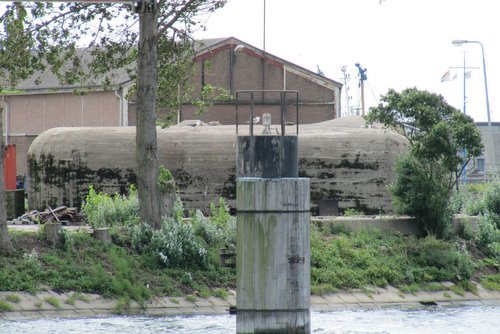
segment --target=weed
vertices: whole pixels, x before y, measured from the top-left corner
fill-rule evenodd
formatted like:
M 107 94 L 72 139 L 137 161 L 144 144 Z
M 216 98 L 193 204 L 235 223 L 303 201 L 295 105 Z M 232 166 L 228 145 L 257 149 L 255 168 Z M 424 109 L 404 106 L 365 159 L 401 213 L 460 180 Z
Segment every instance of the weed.
M 500 273 L 496 273 L 498 274 L 486 275 L 481 278 L 481 284 L 484 288 L 492 290 L 500 291 Z
M 73 294 L 72 296 L 66 299 L 65 302 L 66 304 L 70 305 L 75 306 L 76 302 L 76 299 Z
M 179 304 L 181 302 L 176 298 L 170 298 L 170 301 L 175 304 Z
M 189 302 L 194 303 L 198 300 L 197 299 L 196 297 L 192 295 L 188 295 L 187 297 L 186 295 L 186 300 Z
M 208 299 L 211 295 L 211 293 L 207 286 L 203 285 L 203 287 L 202 285 L 198 291 L 198 294 L 201 298 L 206 299 Z
M 447 298 L 451 298 L 451 296 L 446 290 L 444 293 L 443 291 L 443 296 Z
M 213 296 L 221 299 L 226 300 L 228 296 L 228 292 L 224 289 L 220 288 L 213 290 Z
M 314 295 L 325 295 L 337 292 L 339 290 L 332 286 L 332 284 L 326 283 L 321 283 L 323 284 L 315 285 L 311 286 L 311 294 Z
M 12 305 L 5 301 L 1 300 L 0 301 L 0 311 L 7 312 L 11 312 L 15 310 L 15 309 Z
M 463 296 L 465 295 L 465 291 L 462 286 L 456 285 L 452 285 L 454 286 L 450 286 L 449 289 L 454 292 L 454 293 L 458 295 Z
M 127 226 L 127 225 L 138 223 L 139 211 L 137 192 L 134 186 L 129 187 L 129 197 L 116 194 L 112 196 L 96 191 L 91 185 L 87 196 L 82 206 L 82 211 L 84 214 L 88 223 L 94 228 L 101 227 L 109 227 L 117 225 Z
M 348 208 L 343 212 L 343 216 L 346 217 L 360 216 L 364 215 L 364 212 L 356 210 L 357 209 L 352 208 Z
M 52 306 L 57 309 L 60 309 L 61 307 L 59 300 L 55 297 L 53 296 L 49 296 L 44 298 L 44 301 Z
M 14 294 L 10 294 L 5 297 L 6 300 L 12 303 L 19 303 L 21 301 L 21 297 L 18 295 Z
M 77 292 L 72 295 L 77 297 L 75 298 L 81 301 L 86 303 L 90 303 L 90 298 L 87 296 Z
M 130 299 L 127 297 L 123 297 L 119 299 L 113 308 L 113 313 L 117 315 L 121 315 L 125 313 L 126 310 L 130 309 Z
M 79 300 L 88 303 L 90 302 L 90 299 L 86 296 L 78 292 L 74 292 L 68 299 L 66 299 L 65 303 L 71 305 L 75 306 L 76 302 L 76 300 Z
M 38 301 L 34 303 L 34 306 L 39 309 L 41 309 L 42 305 L 42 302 L 40 301 Z

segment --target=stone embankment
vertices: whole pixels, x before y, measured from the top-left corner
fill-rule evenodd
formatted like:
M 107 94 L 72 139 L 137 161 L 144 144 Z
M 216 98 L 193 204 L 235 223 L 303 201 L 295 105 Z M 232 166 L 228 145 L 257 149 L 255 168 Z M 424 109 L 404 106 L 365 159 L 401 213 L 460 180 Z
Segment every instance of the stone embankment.
M 122 307 L 118 300 L 105 298 L 94 294 L 77 294 L 71 293 L 41 292 L 35 295 L 23 292 L 0 292 L 0 305 L 9 305 L 10 311 L 0 309 L 0 318 L 12 320 L 51 317 L 59 317 L 72 318 L 109 316 L 117 314 L 162 316 L 167 315 L 190 314 L 220 314 L 229 313 L 236 305 L 236 296 L 234 292 L 225 299 L 211 297 L 206 299 L 189 296 L 185 297 L 168 297 L 156 298 L 145 303 L 144 308 L 132 301 L 128 307 Z M 393 287 L 368 289 L 364 291 L 351 291 L 311 297 L 311 311 L 331 311 L 361 308 L 370 309 L 388 307 L 423 308 L 431 306 L 465 306 L 500 305 L 500 291 L 491 291 L 478 286 L 477 293 L 465 292 L 462 296 L 449 290 L 429 292 L 423 291 L 415 293 L 404 293 Z M 444 286 L 453 284 L 444 282 Z

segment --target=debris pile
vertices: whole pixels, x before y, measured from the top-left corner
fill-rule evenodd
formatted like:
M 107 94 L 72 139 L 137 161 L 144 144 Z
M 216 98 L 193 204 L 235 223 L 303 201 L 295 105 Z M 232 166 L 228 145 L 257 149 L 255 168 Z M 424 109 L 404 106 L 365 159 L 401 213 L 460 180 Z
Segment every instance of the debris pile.
M 54 209 L 49 208 L 42 212 L 35 210 L 25 214 L 19 217 L 8 222 L 10 224 L 19 225 L 42 224 L 54 222 L 59 222 L 63 225 L 82 225 L 84 220 L 82 215 L 78 211 L 77 207 L 70 207 L 62 206 Z

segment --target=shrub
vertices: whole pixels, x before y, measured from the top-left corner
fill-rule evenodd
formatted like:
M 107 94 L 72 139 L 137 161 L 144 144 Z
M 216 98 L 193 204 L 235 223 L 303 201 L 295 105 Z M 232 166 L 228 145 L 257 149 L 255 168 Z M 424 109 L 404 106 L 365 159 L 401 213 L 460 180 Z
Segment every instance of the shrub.
M 476 231 L 475 236 L 475 240 L 480 249 L 488 255 L 496 257 L 500 257 L 500 230 L 498 227 L 498 222 L 499 216 L 490 212 L 486 212 L 485 214 L 481 215 L 478 222 Z
M 451 214 L 448 209 L 448 201 L 451 193 L 448 185 L 442 181 L 448 179 L 443 176 L 447 175 L 447 171 L 437 166 L 429 171 L 429 167 L 422 163 L 416 158 L 410 154 L 398 158 L 395 164 L 396 176 L 396 181 L 389 188 L 393 198 L 394 209 L 398 213 L 413 215 L 419 223 L 428 233 L 436 235 L 441 238 L 446 237 L 450 230 Z
M 89 192 L 82 206 L 82 211 L 85 216 L 88 223 L 90 225 L 94 228 L 103 227 L 110 227 L 118 225 L 127 225 L 136 224 L 139 220 L 139 208 L 137 192 L 134 186 L 130 186 L 128 197 L 118 194 L 111 196 L 101 192 L 96 192 L 92 186 L 89 188 Z
M 153 253 L 164 266 L 172 268 L 206 267 L 207 251 L 200 243 L 196 237 L 193 228 L 191 224 L 181 222 L 169 217 L 162 220 L 162 228 L 159 230 L 154 230 L 147 224 L 140 224 L 133 227 L 132 236 L 132 247 L 139 252 L 144 252 Z

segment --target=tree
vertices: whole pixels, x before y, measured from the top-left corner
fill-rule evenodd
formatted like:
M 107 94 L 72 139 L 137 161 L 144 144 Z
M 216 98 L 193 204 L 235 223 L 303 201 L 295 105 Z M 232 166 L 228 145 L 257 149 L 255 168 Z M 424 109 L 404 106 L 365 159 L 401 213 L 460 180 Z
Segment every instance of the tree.
M 399 93 L 391 88 L 386 95 L 381 97 L 381 103 L 376 107 L 372 107 L 366 117 L 368 123 L 378 122 L 398 132 L 408 140 L 410 152 L 396 161 L 396 180 L 389 188 L 394 197 L 394 207 L 397 212 L 409 214 L 416 216 L 428 231 L 442 236 L 446 227 L 446 208 L 452 189 L 457 186 L 465 166 L 475 157 L 481 155 L 483 147 L 480 132 L 474 124 L 472 119 L 447 103 L 442 96 L 413 88 L 408 88 Z
M 159 84 L 165 83 L 165 77 L 158 79 L 158 72 L 162 67 L 186 58 L 185 47 L 176 47 L 191 43 L 191 34 L 198 24 L 197 17 L 201 14 L 211 12 L 223 6 L 227 0 L 141 0 L 134 3 L 135 7 L 131 12 L 131 6 L 124 4 L 63 3 L 58 4 L 41 2 L 15 3 L 6 7 L 1 17 L 3 29 L 0 33 L 2 44 L 0 48 L 0 77 L 7 78 L 6 82 L 0 83 L 5 87 L 15 87 L 19 81 L 33 75 L 40 75 L 41 71 L 50 70 L 64 83 L 100 81 L 106 85 L 111 82 L 112 69 L 121 68 L 126 69 L 130 75 L 137 77 L 136 89 L 137 99 L 136 152 L 139 202 L 141 219 L 159 229 L 162 215 L 157 181 L 158 175 L 156 132 L 156 115 Z M 158 55 L 159 49 L 168 56 Z M 82 57 L 89 52 L 91 57 Z
M 5 253 L 9 254 L 13 252 L 14 248 L 13 247 L 8 233 L 6 212 L 5 201 L 5 193 L 3 175 L 4 177 L 4 145 L 2 129 L 2 114 L 3 109 L 0 105 L 0 253 Z

